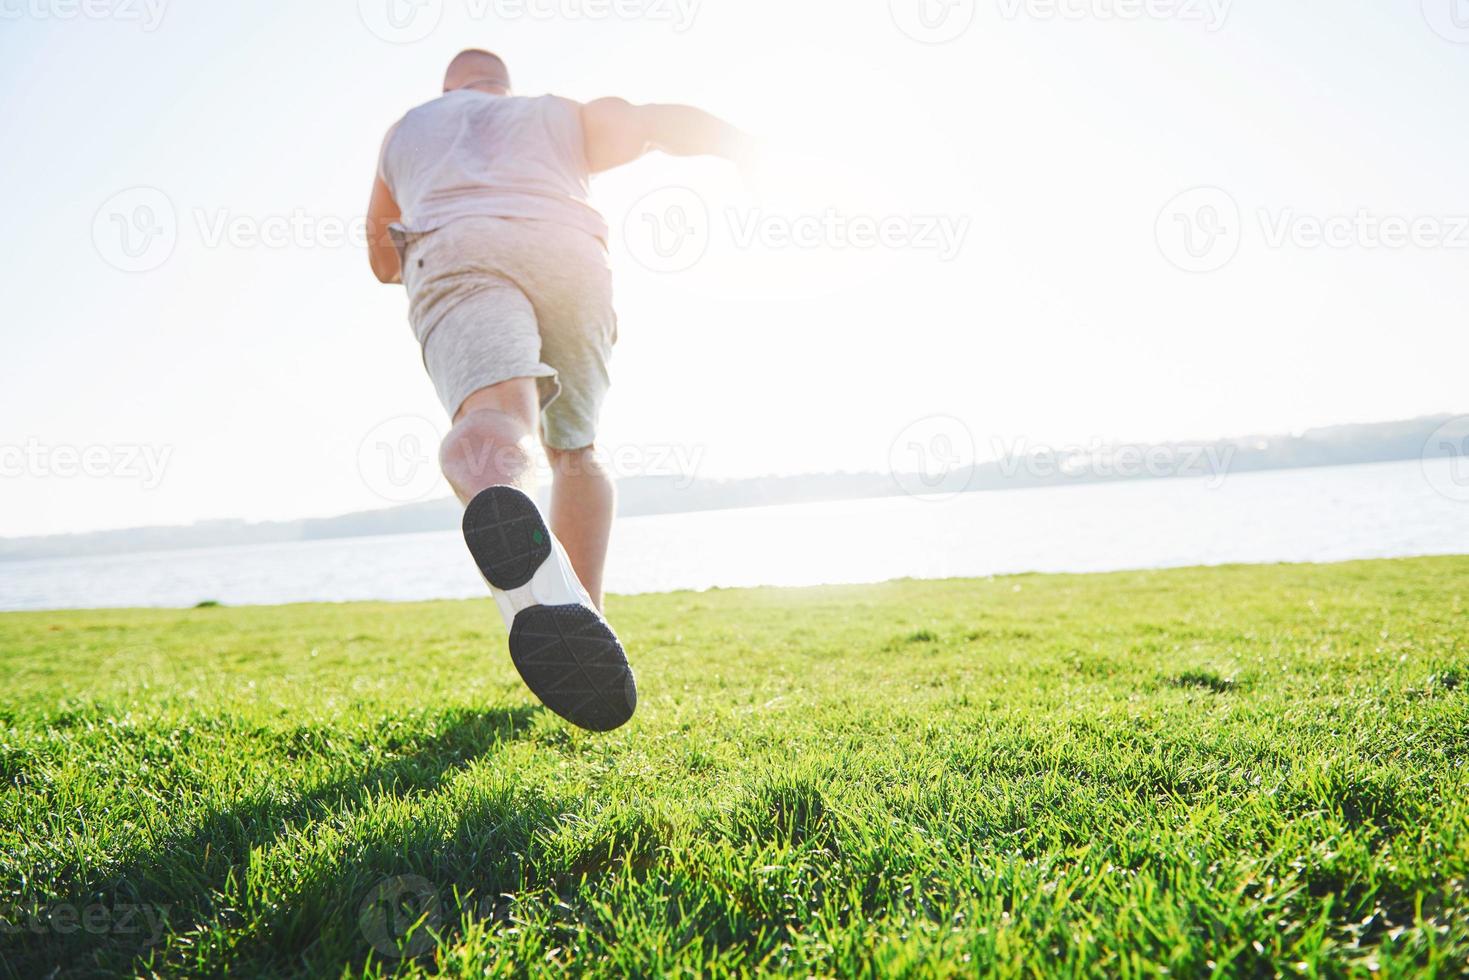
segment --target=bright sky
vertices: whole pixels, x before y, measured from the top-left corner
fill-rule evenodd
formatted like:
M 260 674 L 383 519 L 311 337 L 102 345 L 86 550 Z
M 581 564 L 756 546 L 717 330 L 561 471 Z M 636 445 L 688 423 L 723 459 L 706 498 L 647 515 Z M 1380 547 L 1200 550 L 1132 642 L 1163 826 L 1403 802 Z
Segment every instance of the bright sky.
M 1450 0 L 1236 0 L 255 0 L 0 0 L 0 176 L 8 193 L 0 380 L 0 536 L 225 518 L 273 519 L 332 514 L 393 503 L 358 457 L 444 423 L 404 318 L 405 295 L 372 279 L 362 248 L 338 241 L 363 210 L 382 131 L 407 108 L 437 95 L 443 64 L 459 47 L 484 45 L 505 55 L 521 92 L 697 103 L 770 140 L 770 162 L 752 192 L 719 161 L 647 160 L 594 182 L 594 202 L 611 222 L 621 335 L 601 442 L 630 469 L 666 466 L 669 446 L 709 477 L 887 468 L 895 441 L 915 421 L 921 439 L 959 419 L 983 458 L 999 441 L 1062 446 L 1114 438 L 1154 440 L 1274 431 L 1468 410 L 1469 209 L 1463 95 L 1469 88 L 1469 14 Z

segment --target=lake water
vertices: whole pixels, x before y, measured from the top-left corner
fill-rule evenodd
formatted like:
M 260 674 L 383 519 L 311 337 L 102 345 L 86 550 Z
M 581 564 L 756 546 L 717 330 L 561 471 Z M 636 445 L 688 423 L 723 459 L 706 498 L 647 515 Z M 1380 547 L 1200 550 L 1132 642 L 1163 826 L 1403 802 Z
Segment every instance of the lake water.
M 905 497 L 629 518 L 617 524 L 609 567 L 608 591 L 623 593 L 761 585 L 804 585 L 1027 572 L 1092 571 L 1232 563 L 1313 562 L 1469 552 L 1469 504 L 1434 489 L 1450 484 L 1449 459 L 1231 475 L 1220 485 L 1201 479 L 1167 479 L 966 494 L 939 502 Z M 232 605 L 308 601 L 409 600 L 482 596 L 487 593 L 456 531 L 118 556 L 0 562 L 0 610 L 188 605 L 210 598 Z

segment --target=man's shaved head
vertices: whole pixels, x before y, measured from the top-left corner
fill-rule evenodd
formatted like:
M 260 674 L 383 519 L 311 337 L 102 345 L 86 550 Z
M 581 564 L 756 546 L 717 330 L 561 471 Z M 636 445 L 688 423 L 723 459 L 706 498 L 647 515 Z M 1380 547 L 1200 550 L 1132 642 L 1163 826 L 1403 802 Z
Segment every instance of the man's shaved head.
M 488 91 L 500 91 L 506 93 L 510 92 L 510 77 L 504 61 L 498 56 L 490 52 L 478 49 L 467 49 L 456 55 L 451 61 L 446 71 L 443 88 L 445 92 L 466 88 L 475 88 Z

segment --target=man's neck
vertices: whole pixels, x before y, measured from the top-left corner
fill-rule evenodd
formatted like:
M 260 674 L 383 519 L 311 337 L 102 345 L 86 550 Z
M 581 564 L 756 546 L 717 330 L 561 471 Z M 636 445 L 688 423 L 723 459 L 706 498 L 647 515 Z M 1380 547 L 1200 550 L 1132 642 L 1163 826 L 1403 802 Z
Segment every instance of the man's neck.
M 499 96 L 509 96 L 509 89 L 502 84 L 491 81 L 469 83 L 451 91 L 472 91 Z

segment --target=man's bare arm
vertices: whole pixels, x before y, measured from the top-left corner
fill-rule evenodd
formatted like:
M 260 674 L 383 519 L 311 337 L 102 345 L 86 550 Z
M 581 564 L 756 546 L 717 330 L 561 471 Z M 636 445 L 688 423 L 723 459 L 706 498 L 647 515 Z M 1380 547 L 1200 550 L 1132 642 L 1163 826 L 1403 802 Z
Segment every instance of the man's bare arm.
M 581 110 L 588 163 L 593 173 L 602 172 L 633 161 L 655 150 L 678 156 L 715 155 L 743 164 L 752 152 L 752 140 L 736 127 L 702 110 L 682 105 L 634 105 L 618 98 L 604 98 L 582 105 Z
M 401 282 L 401 261 L 388 229 L 390 224 L 401 218 L 399 206 L 381 176 L 377 176 L 374 181 L 366 218 L 369 258 L 373 273 L 383 283 Z

